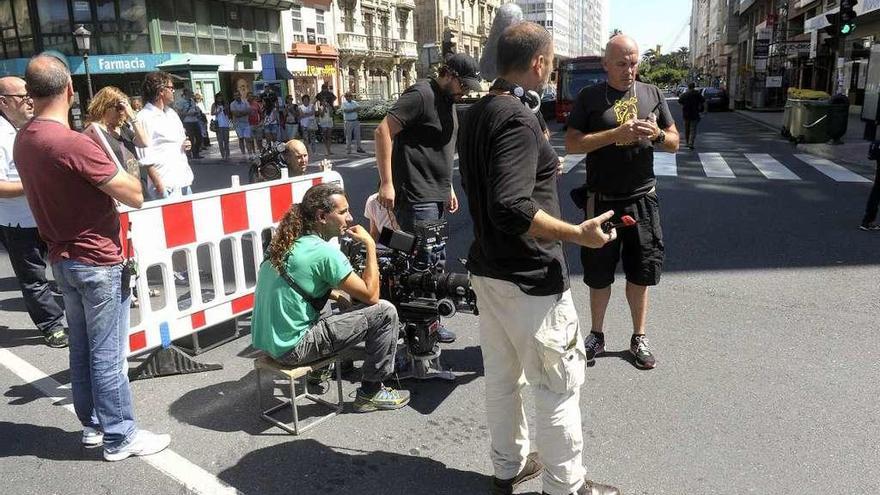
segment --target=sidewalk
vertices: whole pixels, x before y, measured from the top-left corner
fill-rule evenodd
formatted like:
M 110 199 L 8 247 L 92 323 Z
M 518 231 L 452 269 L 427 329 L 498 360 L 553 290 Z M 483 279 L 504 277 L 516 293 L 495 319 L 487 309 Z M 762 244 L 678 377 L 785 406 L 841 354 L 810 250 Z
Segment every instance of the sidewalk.
M 831 160 L 865 167 L 874 168 L 875 164 L 867 159 L 869 142 L 863 139 L 864 125 L 858 114 L 850 114 L 846 133 L 842 140 L 842 144 L 815 143 L 811 144 L 798 144 L 796 148 L 800 151 L 823 157 Z M 744 110 L 735 110 L 736 113 L 747 119 L 764 126 L 778 133 L 782 132 L 783 112 L 763 112 Z

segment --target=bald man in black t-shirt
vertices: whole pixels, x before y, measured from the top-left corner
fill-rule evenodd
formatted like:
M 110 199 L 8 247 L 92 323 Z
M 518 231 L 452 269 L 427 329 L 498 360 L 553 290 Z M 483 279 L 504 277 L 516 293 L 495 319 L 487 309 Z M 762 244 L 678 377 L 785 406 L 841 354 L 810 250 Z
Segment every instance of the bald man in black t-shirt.
M 637 226 L 620 229 L 618 240 L 598 249 L 582 248 L 581 253 L 585 282 L 590 288 L 592 330 L 586 341 L 587 359 L 591 360 L 605 349 L 603 325 L 617 263 L 621 258 L 627 281 L 626 294 L 633 321 L 633 333 L 629 347 L 637 367 L 651 369 L 657 364 L 645 338 L 648 295 L 648 287 L 659 283 L 664 253 L 653 167 L 653 152 L 657 149 L 674 153 L 678 149 L 679 135 L 664 97 L 657 87 L 637 81 L 639 50 L 634 40 L 626 35 L 617 35 L 608 42 L 603 65 L 608 75 L 607 82 L 586 88 L 579 94 L 568 121 L 566 147 L 567 153 L 586 153 L 587 180 L 585 209 L 587 218 L 594 216 L 597 211 L 614 210 L 617 217 L 630 214 L 637 222 Z

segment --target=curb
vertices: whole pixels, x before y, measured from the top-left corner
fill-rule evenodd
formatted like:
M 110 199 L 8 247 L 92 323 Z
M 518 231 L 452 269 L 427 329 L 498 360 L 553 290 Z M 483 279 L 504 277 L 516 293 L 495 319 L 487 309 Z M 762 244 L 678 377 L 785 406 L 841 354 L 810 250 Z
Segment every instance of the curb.
M 822 143 L 805 143 L 794 145 L 798 151 L 815 155 L 820 157 L 858 167 L 873 167 L 866 159 L 863 161 L 854 161 L 823 149 L 813 149 L 807 147 L 813 144 L 824 144 Z M 793 144 L 788 140 L 782 137 L 780 128 L 774 125 L 750 115 L 734 109 L 735 113 L 745 119 L 762 126 L 774 132 L 778 135 L 780 140 Z

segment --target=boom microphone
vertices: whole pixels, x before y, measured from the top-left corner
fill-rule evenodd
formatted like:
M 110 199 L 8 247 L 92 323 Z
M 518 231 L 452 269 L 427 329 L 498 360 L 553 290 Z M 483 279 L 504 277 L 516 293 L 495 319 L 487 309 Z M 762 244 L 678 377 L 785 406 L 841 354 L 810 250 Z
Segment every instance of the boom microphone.
M 494 18 L 486 44 L 483 50 L 483 55 L 480 61 L 480 71 L 483 78 L 488 81 L 493 81 L 498 77 L 497 70 L 497 56 L 498 42 L 505 29 L 513 25 L 523 21 L 523 13 L 520 7 L 514 3 L 508 3 L 499 7 Z

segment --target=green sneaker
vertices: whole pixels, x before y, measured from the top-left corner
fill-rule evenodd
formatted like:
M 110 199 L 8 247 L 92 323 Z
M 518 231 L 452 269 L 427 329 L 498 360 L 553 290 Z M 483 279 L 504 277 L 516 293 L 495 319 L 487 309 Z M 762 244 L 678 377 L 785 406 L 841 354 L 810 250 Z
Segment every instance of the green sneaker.
M 68 335 L 66 329 L 62 327 L 56 327 L 55 329 L 49 332 L 44 335 L 44 340 L 47 345 L 52 348 L 64 348 L 68 346 Z
M 307 380 L 308 384 L 313 385 L 319 385 L 323 383 L 329 382 L 333 377 L 333 372 L 328 365 L 328 367 L 326 367 L 310 371 L 307 374 Z
M 409 391 L 403 390 L 397 390 L 384 386 L 372 395 L 365 394 L 360 387 L 357 391 L 356 398 L 354 405 L 354 411 L 360 413 L 381 410 L 392 410 L 401 408 L 407 405 L 410 399 L 410 395 Z

